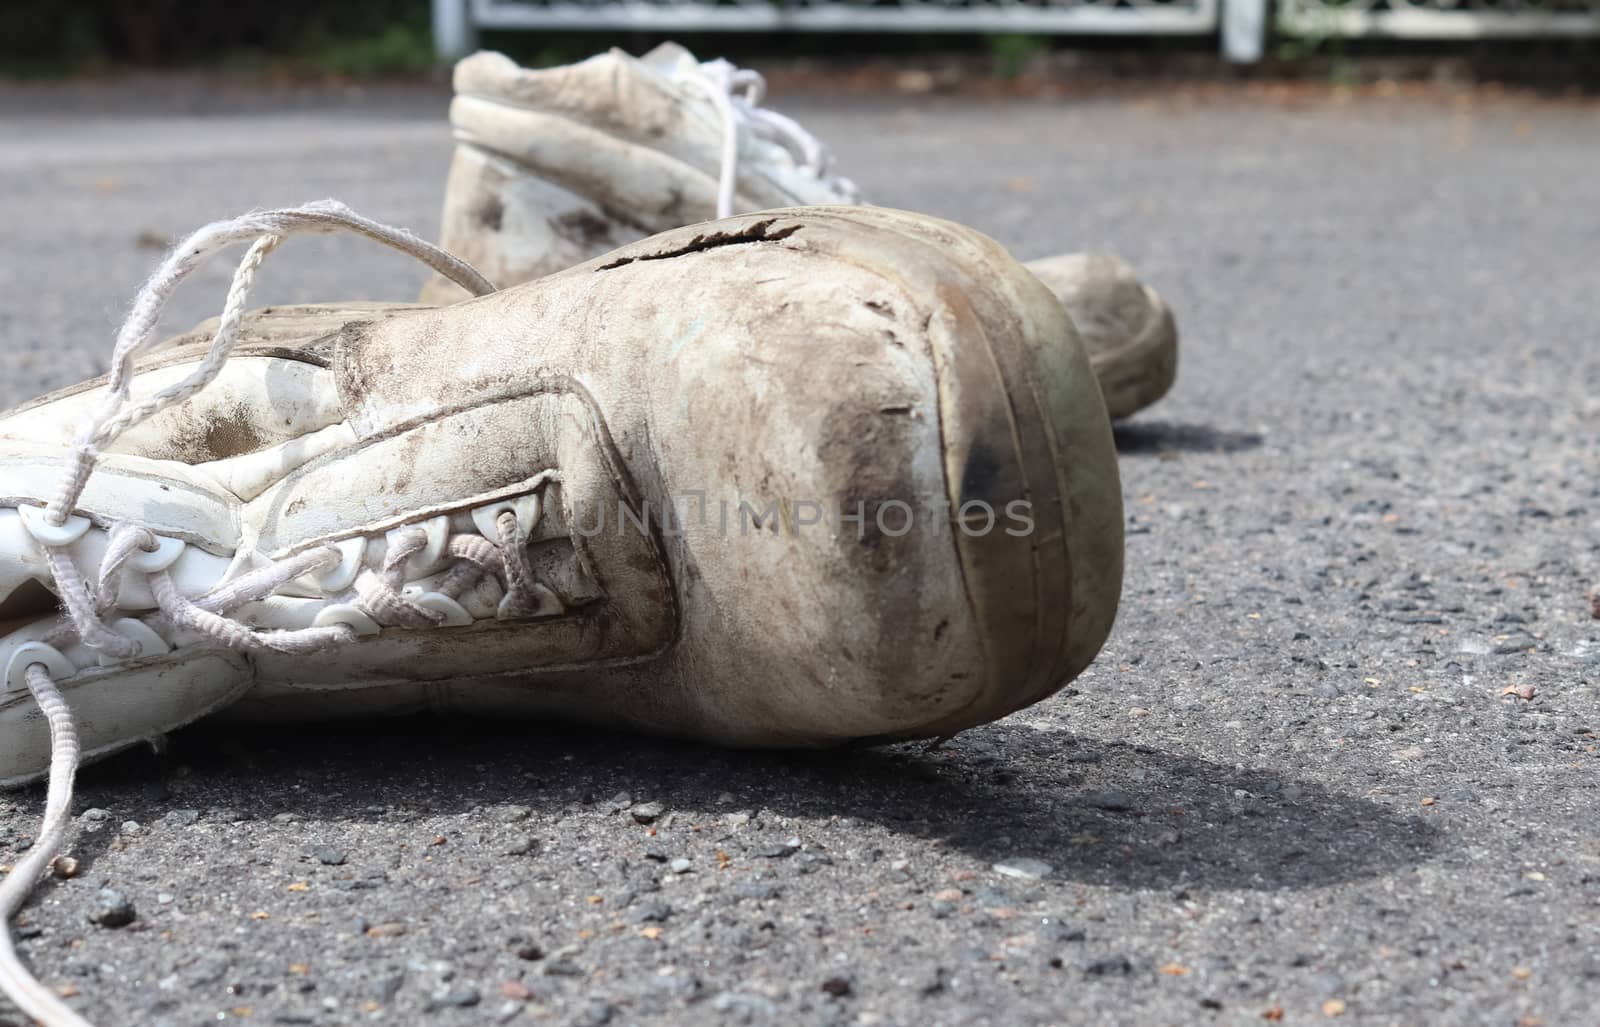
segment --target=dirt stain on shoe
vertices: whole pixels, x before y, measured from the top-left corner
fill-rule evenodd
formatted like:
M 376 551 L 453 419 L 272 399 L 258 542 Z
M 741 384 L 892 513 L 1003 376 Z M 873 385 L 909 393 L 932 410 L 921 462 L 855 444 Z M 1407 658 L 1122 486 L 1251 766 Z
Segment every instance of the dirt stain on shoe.
M 502 228 L 505 211 L 504 203 L 496 193 L 488 192 L 482 199 L 480 203 L 475 206 L 472 212 L 473 217 L 481 227 L 489 231 L 498 232 Z
M 586 249 L 608 242 L 612 230 L 611 225 L 606 219 L 592 212 L 579 209 L 564 214 L 552 221 L 552 228 L 558 236 L 576 246 Z

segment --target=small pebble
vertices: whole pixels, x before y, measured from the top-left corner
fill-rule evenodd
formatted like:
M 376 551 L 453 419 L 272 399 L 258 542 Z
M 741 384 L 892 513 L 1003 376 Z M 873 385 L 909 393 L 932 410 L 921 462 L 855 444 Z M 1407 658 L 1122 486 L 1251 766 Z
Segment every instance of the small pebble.
M 1117 955 L 1096 960 L 1087 964 L 1084 970 L 1085 974 L 1092 976 L 1123 976 L 1131 973 L 1133 968 L 1131 962 L 1124 956 Z
M 343 851 L 330 847 L 319 847 L 313 854 L 320 864 L 328 866 L 339 866 L 344 865 L 347 856 Z
M 109 928 L 120 928 L 133 923 L 137 917 L 136 909 L 128 898 L 114 889 L 106 888 L 101 890 L 96 894 L 95 904 L 88 915 L 90 922 Z
M 827 978 L 821 983 L 821 988 L 825 993 L 837 997 L 843 997 L 852 994 L 853 984 L 849 977 L 841 975 L 835 975 Z
M 802 843 L 798 837 L 792 837 L 781 843 L 765 846 L 758 850 L 758 854 L 765 858 L 785 858 L 793 855 L 801 849 Z
M 634 923 L 658 923 L 668 921 L 672 911 L 668 904 L 661 902 L 644 902 L 634 908 L 630 915 Z
M 649 802 L 633 806 L 629 811 L 633 820 L 642 825 L 647 825 L 656 821 L 664 811 L 664 805 L 658 802 Z
M 569 977 L 582 977 L 586 975 L 586 971 L 578 964 L 570 959 L 563 958 L 554 960 L 545 965 L 544 971 L 548 976 Z
M 1082 798 L 1085 804 L 1107 811 L 1131 811 L 1134 807 L 1132 799 L 1124 793 L 1117 791 L 1098 791 L 1089 793 Z
M 654 990 L 680 999 L 691 1000 L 698 996 L 703 988 L 702 983 L 697 977 L 672 974 L 659 974 L 649 982 Z
M 389 1004 L 404 984 L 404 973 L 393 973 L 384 975 L 373 980 L 369 986 L 368 993 L 371 999 L 381 1004 Z
M 747 882 L 734 886 L 732 893 L 736 899 L 758 901 L 776 900 L 780 895 L 779 889 L 770 884 L 755 882 Z
M 481 1000 L 481 993 L 477 988 L 469 986 L 436 992 L 430 997 L 429 1006 L 436 1009 L 445 1007 L 464 1008 L 477 1006 Z
M 1015 858 L 993 864 L 993 870 L 1003 876 L 1033 880 L 1041 879 L 1051 874 L 1055 868 L 1050 864 L 1034 858 Z
M 669 865 L 669 869 L 676 874 L 685 874 L 689 872 L 692 865 L 689 859 L 680 857 L 672 860 Z
M 778 1015 L 778 1009 L 775 1003 L 763 997 L 735 992 L 726 991 L 718 994 L 711 1000 L 712 1007 L 716 1012 L 732 1014 L 738 1021 L 748 1023 L 774 1020 Z

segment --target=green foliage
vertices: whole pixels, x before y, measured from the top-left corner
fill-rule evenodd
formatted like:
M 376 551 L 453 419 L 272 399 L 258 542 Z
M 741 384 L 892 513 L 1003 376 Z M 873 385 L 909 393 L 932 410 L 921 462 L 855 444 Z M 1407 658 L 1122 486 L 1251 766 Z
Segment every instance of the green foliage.
M 357 77 L 402 74 L 425 70 L 435 64 L 430 33 L 407 25 L 391 25 L 375 36 L 344 40 L 330 40 L 307 51 L 298 62 L 308 71 Z
M 1047 38 L 1037 35 L 1014 33 L 988 35 L 985 40 L 993 65 L 993 74 L 1004 81 L 1017 78 L 1036 57 L 1048 51 L 1049 45 Z
M 1305 62 L 1321 56 L 1330 58 L 1330 80 L 1335 85 L 1351 85 L 1355 78 L 1354 66 L 1348 56 L 1347 39 L 1338 20 L 1338 16 L 1348 0 L 1331 0 L 1316 6 L 1312 22 L 1296 32 L 1279 26 L 1280 41 L 1274 53 L 1279 60 L 1289 62 Z
M 165 66 L 184 64 L 237 65 L 283 61 L 302 70 L 355 75 L 410 71 L 430 64 L 429 0 L 165 0 L 4 0 L 0 23 L 0 66 L 9 70 L 66 71 L 114 65 Z

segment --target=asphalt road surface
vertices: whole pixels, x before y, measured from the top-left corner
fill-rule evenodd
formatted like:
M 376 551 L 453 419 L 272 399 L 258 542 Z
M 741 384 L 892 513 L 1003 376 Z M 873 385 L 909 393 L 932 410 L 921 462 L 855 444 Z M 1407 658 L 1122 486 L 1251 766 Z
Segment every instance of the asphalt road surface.
M 1291 1023 L 1565 1025 L 1595 1022 L 1600 995 L 1600 629 L 1586 594 L 1600 579 L 1600 121 L 1594 109 L 1481 98 L 1274 102 L 1228 96 L 1034 102 L 856 95 L 778 100 L 828 141 L 873 199 L 971 222 L 1027 257 L 1083 248 L 1122 253 L 1171 301 L 1184 334 L 1179 387 L 1118 432 L 1128 516 L 1128 576 L 1118 628 L 1095 666 L 1061 696 L 944 745 L 795 755 L 731 752 L 536 724 L 377 721 L 301 730 L 193 731 L 82 775 L 73 879 L 46 883 L 22 917 L 25 959 L 100 1024 L 602 1023 L 1121 1024 Z M 177 82 L 0 90 L 0 401 L 13 402 L 102 370 L 119 316 L 166 241 L 218 215 L 329 196 L 432 235 L 450 146 L 437 89 L 298 94 Z M 400 258 L 350 238 L 292 241 L 266 265 L 260 301 L 411 298 L 423 275 Z M 0 797 L 0 861 L 12 862 L 36 827 L 41 791 Z M 184 289 L 168 325 L 174 332 L 219 310 L 228 271 L 219 264 Z M 90 923 L 108 887 L 133 904 L 137 919 L 120 929 Z

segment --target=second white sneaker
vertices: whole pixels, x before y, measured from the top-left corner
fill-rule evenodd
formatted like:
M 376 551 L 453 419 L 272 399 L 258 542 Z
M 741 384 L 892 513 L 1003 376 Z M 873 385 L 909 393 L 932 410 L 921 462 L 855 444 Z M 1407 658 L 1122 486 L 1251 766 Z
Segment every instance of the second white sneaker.
M 737 212 L 817 204 L 846 204 L 860 201 L 854 185 L 830 172 L 827 152 L 795 122 L 760 108 L 761 78 L 720 61 L 702 64 L 680 46 L 666 43 L 639 59 L 615 49 L 575 64 L 539 70 L 522 68 L 500 53 L 479 52 L 456 65 L 450 116 L 457 144 L 450 172 L 441 237 L 444 244 L 503 286 L 545 276 L 651 234 Z M 466 297 L 460 289 L 439 278 L 424 291 L 424 301 L 452 302 Z M 724 194 L 724 165 L 733 166 Z
M 854 183 L 837 173 L 830 151 L 794 120 L 762 106 L 766 85 L 759 74 L 721 60 L 702 62 L 681 46 L 668 42 L 637 59 L 616 48 L 573 65 L 527 70 L 499 53 L 480 52 L 456 65 L 450 116 L 457 142 L 446 191 L 441 232 L 442 247 L 465 258 L 501 287 L 543 277 L 650 234 L 739 212 L 812 204 L 851 204 L 863 201 Z M 1062 301 L 1084 340 L 1112 417 L 1125 417 L 1161 398 L 1176 377 L 1177 331 L 1164 300 L 1116 257 L 1069 255 L 1027 264 Z M 423 288 L 423 302 L 448 303 L 465 298 L 463 290 L 438 277 Z

